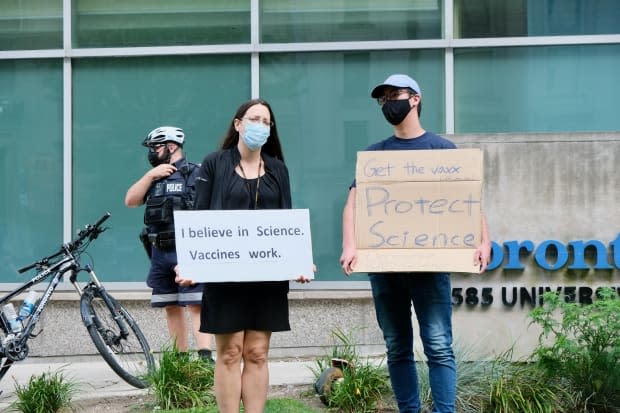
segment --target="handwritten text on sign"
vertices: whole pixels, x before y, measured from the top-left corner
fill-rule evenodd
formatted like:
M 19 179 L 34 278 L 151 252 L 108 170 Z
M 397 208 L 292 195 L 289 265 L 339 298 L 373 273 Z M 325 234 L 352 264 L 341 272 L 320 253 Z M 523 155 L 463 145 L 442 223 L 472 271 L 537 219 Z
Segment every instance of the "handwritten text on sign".
M 477 149 L 378 151 L 358 152 L 356 179 L 357 186 L 355 226 L 358 261 L 355 270 L 360 272 L 423 271 L 455 271 L 470 272 L 473 268 L 473 254 L 480 241 L 481 229 L 482 152 Z
M 309 279 L 313 278 L 313 265 L 309 213 L 308 209 L 291 209 L 289 210 L 255 210 L 175 211 L 174 215 L 177 258 L 182 277 L 199 282 L 255 281 L 293 280 L 302 275 Z

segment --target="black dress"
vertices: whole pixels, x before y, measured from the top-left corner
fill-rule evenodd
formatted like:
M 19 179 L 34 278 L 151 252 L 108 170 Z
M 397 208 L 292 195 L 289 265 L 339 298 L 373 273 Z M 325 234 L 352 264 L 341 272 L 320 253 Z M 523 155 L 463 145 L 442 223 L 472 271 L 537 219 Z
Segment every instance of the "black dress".
M 289 281 L 269 281 L 267 282 L 229 282 L 205 283 L 203 296 L 200 331 L 206 333 L 225 334 L 248 330 L 268 331 L 273 332 L 290 330 L 288 301 Z M 282 192 L 289 194 L 288 174 L 283 163 L 270 158 L 269 162 L 265 159 L 265 174 L 258 179 L 247 180 L 237 174 L 232 165 L 227 163 L 226 168 L 222 168 L 222 158 L 216 168 L 220 174 L 226 169 L 225 177 L 219 176 L 221 203 L 221 209 L 282 209 Z M 197 209 L 207 209 L 204 200 L 200 200 L 201 187 L 197 185 Z M 204 164 L 203 174 L 213 173 L 216 169 Z M 275 173 L 280 166 L 284 168 L 285 174 Z M 215 176 L 209 176 L 208 181 L 213 182 Z M 233 155 L 239 154 L 234 147 Z M 286 185 L 286 189 L 282 191 L 282 184 Z M 255 196 L 258 183 L 258 197 Z M 281 182 L 284 175 L 286 182 Z M 205 162 L 210 161 L 206 157 Z

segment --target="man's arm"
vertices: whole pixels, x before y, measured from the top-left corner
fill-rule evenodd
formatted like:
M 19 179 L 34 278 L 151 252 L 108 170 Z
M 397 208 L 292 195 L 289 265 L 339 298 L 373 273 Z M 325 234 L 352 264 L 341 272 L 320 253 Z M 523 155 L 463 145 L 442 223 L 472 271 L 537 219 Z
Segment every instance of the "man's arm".
M 355 230 L 355 210 L 356 188 L 352 187 L 350 190 L 343 212 L 343 247 L 342 254 L 340 258 L 340 263 L 345 274 L 350 275 L 353 271 L 356 261 Z
M 149 170 L 137 181 L 128 189 L 125 199 L 125 205 L 129 207 L 136 207 L 142 205 L 146 194 L 153 181 L 169 176 L 176 171 L 176 167 L 171 164 L 162 164 Z
M 491 249 L 491 241 L 489 235 L 487 222 L 484 212 L 481 215 L 481 243 L 476 250 L 474 260 L 475 265 L 479 265 L 480 273 L 483 273 L 486 269 L 490 261 Z

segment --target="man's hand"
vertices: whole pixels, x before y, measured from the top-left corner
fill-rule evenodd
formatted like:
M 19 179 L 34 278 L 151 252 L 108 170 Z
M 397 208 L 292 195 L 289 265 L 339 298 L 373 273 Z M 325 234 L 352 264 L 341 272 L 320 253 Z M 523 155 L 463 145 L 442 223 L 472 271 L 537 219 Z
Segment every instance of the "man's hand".
M 353 271 L 353 269 L 357 261 L 356 252 L 356 247 L 350 247 L 348 248 L 343 248 L 342 254 L 340 258 L 340 264 L 345 275 L 350 275 Z
M 479 266 L 479 273 L 484 273 L 490 261 L 491 251 L 491 242 L 483 242 L 477 247 L 474 257 L 474 265 Z
M 170 176 L 172 174 L 176 171 L 176 167 L 174 165 L 165 163 L 166 164 L 161 164 L 151 169 L 147 174 L 153 181 Z
M 161 164 L 149 170 L 137 181 L 128 189 L 125 198 L 125 205 L 129 207 L 137 207 L 143 204 L 145 196 L 150 187 L 151 184 L 155 181 L 169 176 L 176 171 L 176 167 L 171 164 Z
M 343 236 L 342 240 L 343 250 L 340 259 L 340 264 L 343 271 L 347 276 L 352 273 L 357 261 L 357 254 L 355 240 L 355 204 L 357 188 L 351 186 L 343 212 Z
M 480 274 L 484 273 L 490 261 L 491 251 L 491 243 L 489 235 L 488 226 L 485 214 L 483 213 L 481 216 L 482 242 L 477 248 L 474 257 L 474 265 L 478 265 Z
M 174 268 L 175 276 L 175 282 L 181 286 L 183 287 L 187 287 L 191 286 L 195 284 L 191 279 L 185 279 L 181 277 L 180 270 L 177 264 Z

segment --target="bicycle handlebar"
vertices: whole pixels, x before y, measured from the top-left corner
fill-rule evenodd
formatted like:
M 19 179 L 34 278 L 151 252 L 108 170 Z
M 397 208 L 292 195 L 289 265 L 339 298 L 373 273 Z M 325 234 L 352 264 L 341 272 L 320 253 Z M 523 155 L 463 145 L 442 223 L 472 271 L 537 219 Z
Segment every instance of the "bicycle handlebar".
M 90 225 L 86 225 L 85 229 L 79 231 L 77 239 L 71 242 L 66 245 L 68 249 L 72 251 L 79 247 L 83 241 L 87 238 L 91 240 L 95 239 L 101 233 L 106 230 L 100 226 L 111 216 L 110 212 L 106 212 L 95 224 Z
M 17 270 L 20 274 L 29 270 L 35 267 L 47 264 L 52 259 L 67 252 L 72 252 L 78 249 L 87 238 L 90 240 L 96 239 L 99 234 L 107 229 L 100 226 L 111 216 L 111 212 L 107 212 L 94 224 L 89 224 L 83 229 L 79 231 L 76 239 L 63 245 L 58 252 Z

